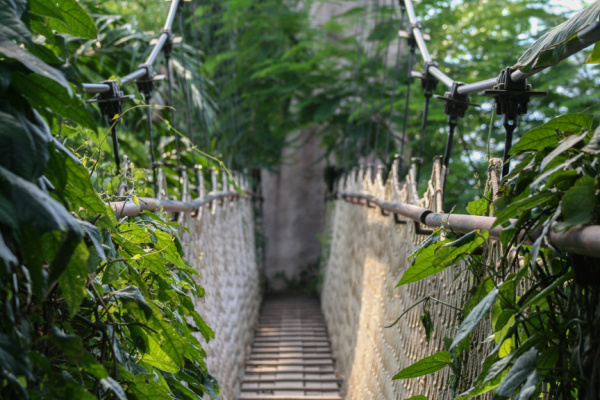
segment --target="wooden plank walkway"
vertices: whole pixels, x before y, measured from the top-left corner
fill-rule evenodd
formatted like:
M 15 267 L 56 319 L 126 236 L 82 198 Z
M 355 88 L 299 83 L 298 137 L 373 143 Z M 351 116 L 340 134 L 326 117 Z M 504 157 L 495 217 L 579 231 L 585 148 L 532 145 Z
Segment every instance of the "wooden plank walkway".
M 341 381 L 335 372 L 327 331 L 318 300 L 298 295 L 272 295 L 266 297 L 262 306 L 259 324 L 256 330 L 251 354 L 246 361 L 245 375 L 239 400 L 342 400 L 339 391 Z

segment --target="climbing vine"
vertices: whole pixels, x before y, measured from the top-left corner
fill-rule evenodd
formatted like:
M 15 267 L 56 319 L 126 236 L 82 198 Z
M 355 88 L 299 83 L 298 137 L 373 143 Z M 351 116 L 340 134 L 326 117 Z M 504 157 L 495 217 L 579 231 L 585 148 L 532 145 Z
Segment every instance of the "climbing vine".
M 563 251 L 553 246 L 549 239 L 551 232 L 564 232 L 575 226 L 599 223 L 597 186 L 599 177 L 600 130 L 592 131 L 593 116 L 586 114 L 567 114 L 553 119 L 527 132 L 511 150 L 511 154 L 520 161 L 502 181 L 500 198 L 492 202 L 488 193 L 481 199 L 469 204 L 468 210 L 475 215 L 497 215 L 495 226 L 503 226 L 500 236 L 502 252 L 500 257 L 485 256 L 495 245 L 487 231 L 476 231 L 458 238 L 451 230 L 438 229 L 411 257 L 412 263 L 400 280 L 399 285 L 409 284 L 440 272 L 449 267 L 460 268 L 474 287 L 460 314 L 461 321 L 454 338 L 445 338 L 445 349 L 400 371 L 393 379 L 407 379 L 433 373 L 449 366 L 453 370 L 455 383 L 460 379 L 462 356 L 471 350 L 470 336 L 483 320 L 491 324 L 490 348 L 473 387 L 463 393 L 456 393 L 456 384 L 452 387 L 454 399 L 469 399 L 493 390 L 496 398 L 536 398 L 542 395 L 554 399 L 597 398 L 600 345 L 598 339 L 600 324 L 597 260 Z M 434 322 L 429 317 L 424 327 L 429 333 Z M 482 254 L 475 251 L 482 246 L 488 250 Z
M 102 399 L 194 399 L 207 395 L 215 399 L 219 392 L 217 383 L 207 370 L 201 340 L 209 341 L 215 335 L 195 310 L 192 299 L 205 295 L 193 268 L 184 260 L 178 225 L 159 213 L 144 212 L 139 217 L 117 219 L 108 202 L 119 188 L 127 188 L 123 194 L 137 201 L 137 193 L 148 190 L 144 171 L 133 169 L 131 176 L 113 174 L 112 163 L 98 163 L 104 140 L 98 140 L 96 149 L 82 159 L 65 144 L 63 133 L 105 138 L 108 133 L 98 130 L 95 119 L 75 93 L 78 82 L 76 69 L 63 61 L 71 45 L 82 49 L 96 42 L 98 31 L 93 20 L 76 0 L 0 0 L 0 183 L 0 398 L 13 399 Z

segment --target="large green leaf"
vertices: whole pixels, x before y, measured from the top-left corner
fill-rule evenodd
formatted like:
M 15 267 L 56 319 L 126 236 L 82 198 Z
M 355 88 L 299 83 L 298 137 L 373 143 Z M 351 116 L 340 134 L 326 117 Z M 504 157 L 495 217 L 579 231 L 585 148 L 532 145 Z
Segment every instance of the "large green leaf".
M 464 257 L 469 255 L 485 243 L 489 236 L 488 231 L 478 231 L 473 231 L 465 235 L 461 238 L 452 242 L 442 245 L 436 252 L 433 260 L 432 265 L 438 272 L 456 263 Z
M 38 178 L 43 173 L 48 157 L 47 146 L 51 138 L 50 134 L 27 120 L 24 115 L 9 108 L 8 112 L 0 111 L 0 165 L 12 171 L 16 172 L 22 177 L 28 180 L 32 181 Z
M 51 0 L 28 0 L 29 7 L 29 11 L 34 14 L 41 16 L 57 19 L 61 21 L 66 22 L 63 14 L 59 6 L 58 2 Z
M 461 324 L 456 335 L 449 348 L 449 352 L 453 352 L 459 344 L 463 340 L 469 335 L 489 311 L 494 303 L 499 292 L 498 288 L 495 288 L 488 293 L 481 302 L 477 304 Z
M 31 104 L 38 107 L 47 108 L 68 119 L 92 130 L 96 130 L 96 125 L 94 120 L 90 113 L 86 110 L 84 103 L 77 97 L 71 97 L 71 91 L 65 89 L 59 84 L 52 80 L 36 74 L 26 74 L 16 71 L 13 72 L 12 84 L 22 95 L 28 99 Z
M 106 389 L 112 391 L 116 398 L 120 400 L 128 400 L 128 398 L 125 392 L 119 383 L 111 377 L 106 377 L 108 378 L 102 379 L 100 380 L 100 384 Z
M 546 191 L 517 201 L 510 204 L 499 213 L 495 222 L 494 221 L 494 226 L 500 225 L 508 221 L 512 218 L 517 218 L 521 213 L 539 206 L 546 203 L 548 200 L 557 198 L 556 197 L 555 193 L 549 192 Z
M 167 372 L 176 373 L 180 370 L 180 365 L 161 348 L 161 344 L 149 334 L 148 339 L 148 350 L 142 357 L 142 361 L 155 367 Z
M 566 48 L 568 47 L 570 39 L 579 32 L 598 20 L 600 15 L 600 2 L 594 2 L 590 6 L 574 15 L 566 21 L 550 30 L 534 43 L 517 61 L 513 68 L 520 68 L 526 72 L 534 68 L 538 68 L 557 64 L 560 60 Z
M 587 131 L 581 135 L 572 135 L 560 142 L 558 146 L 551 151 L 542 161 L 540 165 L 540 170 L 543 171 L 547 168 L 554 159 L 583 140 L 587 135 Z
M 510 397 L 525 380 L 534 372 L 536 367 L 537 350 L 534 346 L 525 353 L 520 356 L 515 362 L 513 366 L 509 371 L 498 388 L 496 392 L 497 395 L 506 397 Z
M 70 362 L 74 363 L 78 363 L 83 356 L 85 352 L 83 345 L 83 341 L 81 337 L 77 335 L 73 334 L 66 333 L 60 329 L 55 326 L 52 331 L 51 339 L 54 343 L 63 353 Z
M 3 53 L 7 57 L 15 59 L 22 63 L 26 67 L 33 72 L 56 82 L 66 90 L 70 97 L 72 93 L 71 87 L 65 77 L 61 72 L 45 63 L 12 41 L 6 40 L 2 40 L 0 37 L 0 53 Z
M 62 294 L 68 306 L 71 317 L 76 314 L 86 294 L 85 288 L 87 281 L 87 261 L 89 257 L 89 252 L 84 242 L 81 241 L 68 261 L 67 267 L 64 270 L 58 277 L 58 281 L 62 290 Z
M 145 314 L 147 319 L 152 316 L 152 309 L 146 301 L 144 297 L 138 287 L 134 286 L 128 286 L 124 288 L 109 294 L 111 297 L 119 299 L 123 303 L 125 307 L 129 309 L 134 308 L 138 308 L 142 310 Z
M 58 3 L 64 22 L 58 19 L 53 19 L 49 21 L 50 27 L 60 33 L 66 33 L 75 36 L 88 39 L 96 39 L 98 31 L 96 25 L 91 17 L 79 4 L 76 0 L 62 0 Z
M 417 256 L 414 263 L 406 270 L 396 287 L 415 282 L 442 271 L 444 269 L 436 268 L 433 264 L 433 260 L 437 249 L 449 241 L 450 240 L 445 240 L 436 243 L 425 248 L 420 251 Z
M 596 189 L 596 181 L 593 177 L 585 175 L 578 179 L 575 183 L 563 196 L 561 202 L 561 210 L 564 221 L 557 225 L 557 230 L 562 231 L 576 225 L 588 224 L 592 221 L 597 204 L 597 199 L 595 195 Z
M 32 37 L 27 27 L 14 12 L 14 11 L 4 5 L 0 5 L 0 40 L 13 40 L 21 42 L 30 43 L 32 42 Z
M 585 114 L 567 114 L 552 119 L 546 123 L 538 127 L 532 129 L 525 133 L 517 143 L 510 149 L 510 154 L 517 154 L 528 151 L 539 151 L 548 147 L 552 147 L 558 144 L 557 130 L 560 132 L 572 132 L 577 133 L 584 129 L 590 131 L 593 119 L 593 115 Z
M 450 352 L 441 351 L 423 359 L 400 371 L 393 378 L 393 380 L 400 379 L 406 379 L 418 377 L 436 372 L 452 364 Z

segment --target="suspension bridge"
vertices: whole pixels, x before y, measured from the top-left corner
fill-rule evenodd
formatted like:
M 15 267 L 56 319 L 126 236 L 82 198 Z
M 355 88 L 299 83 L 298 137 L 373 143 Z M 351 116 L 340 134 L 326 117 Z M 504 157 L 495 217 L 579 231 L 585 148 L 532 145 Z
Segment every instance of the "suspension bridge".
M 518 118 L 526 113 L 529 100 L 544 93 L 533 91 L 527 80 L 547 67 L 532 68 L 528 72 L 506 67 L 498 76 L 475 83 L 462 83 L 446 75 L 431 56 L 411 1 L 390 2 L 390 7 L 401 13 L 400 35 L 409 47 L 408 80 L 421 79 L 425 95 L 421 134 L 421 153 L 408 164 L 400 156 L 386 165 L 360 165 L 343 173 L 327 198 L 333 205 L 326 216 L 326 228 L 332 239 L 326 261 L 322 267 L 323 280 L 319 299 L 293 295 L 263 293 L 261 255 L 257 254 L 255 232 L 261 229 L 253 208 L 261 206 L 261 186 L 252 187 L 246 175 L 239 173 L 218 175 L 214 170 L 207 181 L 201 168 L 189 172 L 180 164 L 180 138 L 174 134 L 177 155 L 178 197 L 172 196 L 160 163 L 156 159 L 150 107 L 147 118 L 154 189 L 154 198 L 128 198 L 110 204 L 118 218 L 137 215 L 144 210 L 167 212 L 185 228 L 182 233 L 186 257 L 194 265 L 207 292 L 206 300 L 193 299 L 196 307 L 217 334 L 206 346 L 208 369 L 218 378 L 222 399 L 389 399 L 425 395 L 432 399 L 449 399 L 453 371 L 446 369 L 427 377 L 405 381 L 391 379 L 401 369 L 444 348 L 444 338 L 456 335 L 461 309 L 473 282 L 451 269 L 399 290 L 395 285 L 409 265 L 408 257 L 438 227 L 464 234 L 477 230 L 487 230 L 492 238 L 500 239 L 504 227 L 494 225 L 495 217 L 451 214 L 444 211 L 445 187 L 457 123 L 473 105 L 470 95 L 477 93 L 493 98 L 506 131 L 504 159 L 491 159 L 488 179 L 492 199 L 497 198 L 501 179 L 510 172 L 509 155 Z M 169 106 L 173 106 L 171 52 L 175 43 L 172 27 L 177 19 L 181 31 L 183 1 L 173 0 L 164 26 L 146 61 L 135 71 L 120 79 L 82 85 L 84 92 L 91 95 L 110 124 L 116 169 L 127 175 L 129 166 L 119 147 L 118 124 L 111 122 L 114 115 L 120 115 L 128 98 L 121 87 L 135 83 L 149 105 L 158 82 L 155 67 L 160 54 L 164 55 Z M 430 100 L 439 83 L 448 89 L 442 97 L 448 119 L 448 138 L 444 155 L 435 159 L 424 195 L 418 193 Z M 535 232 L 531 242 L 544 235 L 554 248 L 594 258 L 600 257 L 600 226 L 584 226 L 564 232 Z M 480 362 L 490 350 L 484 339 L 489 336 L 489 326 L 476 329 L 470 341 L 474 347 L 464 361 L 460 391 L 468 389 L 479 374 Z M 430 340 L 413 333 L 421 328 L 420 314 L 416 308 L 407 313 L 402 323 L 386 329 L 397 317 L 427 296 L 439 300 L 428 307 L 438 322 Z M 594 22 L 578 33 L 560 55 L 563 60 L 600 40 L 600 23 Z M 400 155 L 406 141 L 406 119 L 411 92 L 407 90 Z M 499 259 L 499 249 L 492 246 L 483 253 L 491 264 Z M 379 142 L 380 123 L 365 131 Z M 417 49 L 423 59 L 424 71 L 415 72 Z M 190 139 L 194 142 L 192 121 L 188 120 Z M 381 60 L 388 59 L 388 45 L 380 55 Z M 186 91 L 188 119 L 192 107 Z M 386 136 L 386 152 L 391 137 Z M 347 151 L 346 160 L 355 157 Z

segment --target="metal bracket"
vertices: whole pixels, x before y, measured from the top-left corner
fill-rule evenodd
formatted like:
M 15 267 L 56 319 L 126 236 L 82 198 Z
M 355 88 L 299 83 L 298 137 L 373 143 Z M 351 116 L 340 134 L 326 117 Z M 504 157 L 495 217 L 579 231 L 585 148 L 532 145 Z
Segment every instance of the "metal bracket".
M 138 69 L 146 69 L 146 74 L 142 78 L 137 80 L 136 83 L 139 91 L 148 99 L 155 88 L 155 83 L 154 85 L 156 75 L 151 64 L 142 64 L 138 66 Z
M 499 115 L 503 115 L 503 125 L 505 129 L 505 146 L 504 151 L 502 176 L 506 176 L 509 171 L 509 163 L 508 165 L 509 152 L 512 145 L 513 134 L 517 126 L 519 115 L 527 114 L 527 106 L 531 97 L 543 97 L 548 93 L 544 91 L 532 91 L 532 85 L 527 83 L 526 79 L 517 83 L 511 79 L 511 75 L 514 69 L 510 67 L 506 67 L 501 73 L 498 78 L 498 84 L 489 90 L 485 90 L 479 93 L 480 96 L 491 97 L 495 98 L 496 112 Z
M 166 59 L 170 58 L 173 49 L 173 45 L 175 41 L 173 35 L 172 30 L 170 29 L 162 28 L 161 30 L 161 34 L 165 33 L 167 34 L 167 38 L 164 45 L 163 44 L 163 51 Z
M 421 81 L 421 85 L 424 91 L 425 96 L 431 97 L 436 88 L 439 81 L 434 76 L 430 74 L 429 69 L 433 66 L 438 68 L 438 64 L 434 61 L 426 62 L 420 77 Z
M 407 222 L 406 220 L 402 220 L 400 219 L 398 214 L 394 213 L 393 216 L 394 216 L 394 220 L 396 224 L 407 224 Z
M 109 86 L 110 90 L 106 92 L 99 93 L 96 98 L 86 101 L 89 103 L 97 103 L 102 115 L 106 116 L 111 129 L 112 141 L 117 173 L 120 173 L 120 162 L 119 147 L 117 133 L 117 124 L 111 122 L 122 113 L 122 106 L 123 100 L 133 98 L 133 95 L 124 95 L 117 81 L 111 80 L 106 81 L 102 81 L 101 84 L 105 84 Z

